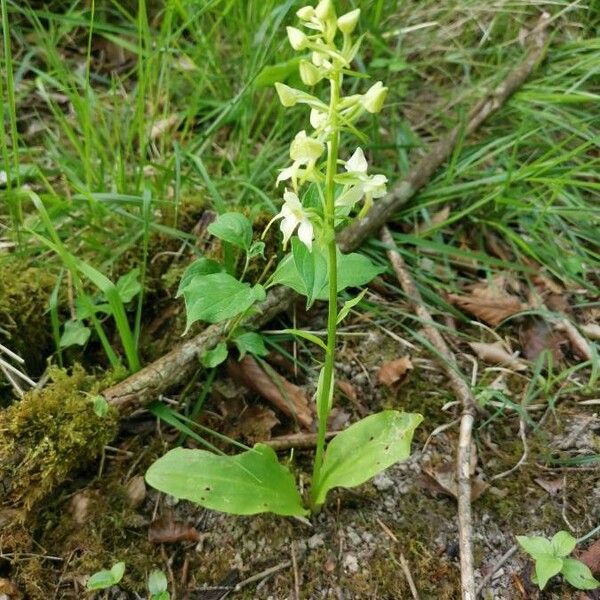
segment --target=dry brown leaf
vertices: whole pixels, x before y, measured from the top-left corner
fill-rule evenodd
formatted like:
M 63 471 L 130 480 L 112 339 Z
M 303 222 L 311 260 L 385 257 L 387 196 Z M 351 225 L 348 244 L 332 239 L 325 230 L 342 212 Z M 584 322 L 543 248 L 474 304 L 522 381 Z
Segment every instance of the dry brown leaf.
M 564 337 L 559 334 L 550 327 L 544 320 L 531 318 L 520 328 L 519 335 L 520 341 L 524 356 L 529 360 L 534 361 L 545 351 L 550 351 L 555 365 L 560 363 L 563 358 L 563 353 L 561 347 L 565 342 Z
M 555 329 L 565 334 L 565 335 L 569 341 L 573 353 L 585 360 L 591 360 L 593 355 L 589 342 L 585 339 L 574 325 L 567 319 L 563 319 L 555 325 Z
M 415 227 L 414 232 L 416 234 L 422 234 L 430 229 L 442 224 L 447 220 L 450 215 L 451 211 L 450 206 L 446 205 L 440 210 L 433 214 L 429 222 L 425 222 L 420 224 Z
M 280 423 L 275 413 L 271 409 L 257 405 L 251 405 L 241 412 L 232 426 L 227 431 L 227 435 L 232 438 L 237 439 L 242 438 L 251 443 L 254 443 L 271 439 L 271 433 L 273 428 Z
M 424 477 L 423 483 L 426 488 L 432 491 L 443 493 L 452 497 L 457 498 L 458 490 L 456 467 L 455 462 L 446 462 L 434 468 L 428 467 L 424 467 L 423 471 Z M 488 488 L 490 485 L 478 477 L 471 478 L 471 500 L 475 502 Z
M 10 600 L 19 600 L 22 596 L 17 587 L 8 579 L 0 577 L 0 598 L 4 597 Z
M 391 387 L 405 379 L 409 371 L 413 369 L 413 367 L 410 356 L 406 355 L 398 359 L 384 363 L 379 369 L 377 376 L 378 382 Z
M 155 141 L 160 137 L 178 124 L 180 116 L 176 114 L 173 114 L 165 118 L 160 119 L 153 124 L 150 133 L 150 140 Z
M 565 482 L 564 478 L 552 479 L 535 478 L 534 481 L 536 483 L 549 494 L 552 496 L 556 496 L 563 489 Z
M 593 543 L 584 551 L 578 556 L 578 559 L 588 566 L 594 575 L 596 576 L 600 575 L 600 538 Z
M 130 503 L 133 508 L 136 508 L 142 504 L 146 496 L 146 488 L 144 478 L 142 475 L 135 475 L 127 484 L 126 489 L 128 498 Z
M 511 286 L 511 280 L 507 277 L 500 276 L 489 282 L 475 285 L 472 289 L 470 295 L 449 294 L 448 298 L 450 302 L 479 319 L 494 327 L 507 318 L 524 310 L 528 307 L 516 296 L 507 292 L 507 288 Z
M 120 44 L 101 36 L 95 36 L 92 43 L 92 48 L 96 57 L 94 68 L 98 72 L 122 71 L 128 68 L 136 62 L 136 55 Z
M 309 429 L 314 421 L 307 396 L 303 389 L 290 382 L 277 373 L 271 370 L 268 374 L 253 357 L 247 355 L 241 361 L 229 360 L 227 364 L 229 374 L 234 379 L 270 402 L 285 414 L 297 420 L 304 428 Z
M 528 365 L 514 356 L 508 351 L 502 342 L 497 341 L 492 343 L 486 343 L 470 342 L 469 344 L 473 350 L 482 361 L 493 364 L 505 366 L 516 371 L 526 370 Z
M 83 524 L 87 521 L 91 499 L 86 492 L 78 492 L 72 498 L 70 504 L 70 511 L 74 521 L 79 525 Z
M 175 519 L 173 515 L 169 513 L 157 518 L 150 524 L 148 532 L 148 540 L 152 543 L 170 543 L 184 541 L 198 542 L 200 539 L 200 533 L 191 525 L 183 521 Z
M 349 400 L 354 403 L 358 401 L 358 398 L 356 390 L 352 383 L 346 380 L 337 380 L 336 385 Z
M 593 323 L 589 323 L 580 326 L 581 331 L 591 340 L 600 340 L 600 324 Z

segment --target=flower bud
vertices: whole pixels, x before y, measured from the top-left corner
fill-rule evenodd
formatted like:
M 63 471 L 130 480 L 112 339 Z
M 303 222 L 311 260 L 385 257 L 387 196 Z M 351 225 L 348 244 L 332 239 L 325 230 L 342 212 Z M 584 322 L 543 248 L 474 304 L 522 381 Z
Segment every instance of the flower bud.
M 296 28 L 287 26 L 289 27 L 286 28 L 288 37 L 290 44 L 294 50 L 301 50 L 305 48 L 308 42 L 307 36 L 300 30 Z
M 304 84 L 309 86 L 313 86 L 317 84 L 323 77 L 321 71 L 311 63 L 305 60 L 301 60 L 299 64 L 299 70 L 300 76 Z
M 305 162 L 316 161 L 322 154 L 325 148 L 323 143 L 311 137 L 307 136 L 305 131 L 301 130 L 295 137 L 290 147 L 290 158 L 295 161 L 300 161 Z
M 301 8 L 296 12 L 297 17 L 302 20 L 308 21 L 315 17 L 315 11 L 314 7 L 310 6 L 306 6 Z
M 356 9 L 341 16 L 337 19 L 337 23 L 338 27 L 343 33 L 348 35 L 352 33 L 356 27 L 360 16 L 360 9 Z
M 290 107 L 295 105 L 298 101 L 298 91 L 282 83 L 276 82 L 275 87 L 281 103 L 284 107 Z
M 331 0 L 321 0 L 318 4 L 315 9 L 315 14 L 320 20 L 325 21 L 332 17 L 335 17 L 335 13 L 333 4 Z
M 361 102 L 364 108 L 369 112 L 374 114 L 380 112 L 383 106 L 389 88 L 383 86 L 382 82 L 379 81 L 370 88 L 362 98 Z

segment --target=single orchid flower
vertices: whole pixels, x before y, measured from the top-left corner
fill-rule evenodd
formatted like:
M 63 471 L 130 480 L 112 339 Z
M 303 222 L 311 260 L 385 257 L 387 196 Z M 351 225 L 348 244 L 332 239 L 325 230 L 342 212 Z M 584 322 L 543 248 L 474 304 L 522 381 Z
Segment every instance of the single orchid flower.
M 313 181 L 319 179 L 315 169 L 316 162 L 324 152 L 325 148 L 324 144 L 317 139 L 307 136 L 306 131 L 302 130 L 297 134 L 290 147 L 290 157 L 293 161 L 292 165 L 282 170 L 278 176 L 276 181 L 276 185 L 291 178 L 294 189 L 297 189 L 297 181 L 299 176 L 302 176 L 304 180 L 309 180 Z
M 386 193 L 386 189 L 387 177 L 381 174 L 372 175 L 372 176 L 367 175 L 368 163 L 362 150 L 359 146 L 349 160 L 345 164 L 345 169 L 351 177 L 351 183 L 336 200 L 336 206 L 352 207 L 365 196 L 365 206 L 361 212 L 362 215 L 371 207 L 373 198 L 383 197 Z M 347 177 L 343 180 L 348 182 Z
M 284 250 L 297 227 L 298 230 L 298 237 L 303 244 L 311 251 L 314 234 L 314 228 L 307 213 L 304 209 L 296 193 L 286 189 L 283 196 L 284 203 L 280 211 L 268 224 L 263 235 L 264 236 L 271 225 L 274 221 L 281 219 L 280 229 L 283 234 L 283 246 Z

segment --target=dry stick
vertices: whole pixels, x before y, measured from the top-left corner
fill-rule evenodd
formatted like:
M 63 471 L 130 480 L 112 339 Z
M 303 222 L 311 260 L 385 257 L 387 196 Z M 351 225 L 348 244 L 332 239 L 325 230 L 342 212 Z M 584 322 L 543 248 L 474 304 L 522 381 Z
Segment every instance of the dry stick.
M 375 235 L 393 214 L 413 197 L 417 191 L 427 184 L 435 172 L 451 155 L 460 136 L 472 134 L 483 122 L 500 108 L 516 90 L 520 88 L 536 66 L 545 57 L 546 31 L 550 16 L 545 13 L 532 33 L 532 42 L 530 50 L 524 61 L 508 74 L 505 80 L 494 90 L 483 98 L 470 110 L 466 126 L 457 126 L 431 148 L 417 163 L 403 180 L 363 218 L 341 232 L 338 237 L 340 248 L 346 252 L 357 248 L 369 235 Z M 154 399 L 169 388 L 185 381 L 198 365 L 198 356 L 211 349 L 221 340 L 225 331 L 225 324 L 212 325 L 196 336 L 178 346 L 162 357 L 118 384 L 106 390 L 104 395 L 108 402 L 123 412 L 129 411 Z M 246 321 L 245 326 L 260 328 L 277 314 L 288 308 L 297 296 L 286 288 L 276 288 L 269 293 L 265 302 L 259 306 L 260 312 Z
M 413 310 L 423 323 L 425 334 L 442 359 L 441 364 L 449 378 L 452 389 L 462 405 L 462 415 L 460 423 L 460 432 L 457 455 L 457 492 L 461 577 L 462 600 L 475 600 L 475 588 L 472 543 L 471 492 L 470 476 L 472 432 L 476 409 L 476 403 L 470 388 L 460 374 L 454 355 L 435 326 L 431 315 L 425 306 L 421 295 L 417 289 L 395 244 L 389 229 L 384 226 L 381 233 L 381 239 L 388 248 L 387 254 L 400 284 L 407 296 Z

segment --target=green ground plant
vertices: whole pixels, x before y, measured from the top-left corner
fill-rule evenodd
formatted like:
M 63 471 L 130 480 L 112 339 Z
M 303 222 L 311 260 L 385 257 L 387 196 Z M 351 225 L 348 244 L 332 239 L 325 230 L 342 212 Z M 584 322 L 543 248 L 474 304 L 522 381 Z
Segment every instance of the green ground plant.
M 176 448 L 154 463 L 146 473 L 148 483 L 163 492 L 193 501 L 205 507 L 235 514 L 273 513 L 300 517 L 321 507 L 329 491 L 336 487 L 355 487 L 395 463 L 409 457 L 412 437 L 422 415 L 386 410 L 356 422 L 325 445 L 326 430 L 333 399 L 336 337 L 338 325 L 361 297 L 349 301 L 338 313 L 338 299 L 340 291 L 367 283 L 379 271 L 365 256 L 341 254 L 336 243 L 336 228 L 367 212 L 375 199 L 385 195 L 387 178 L 380 174 L 369 175 L 367 161 L 359 146 L 347 160 L 341 160 L 340 137 L 347 132 L 364 141 L 365 136 L 355 124 L 364 113 L 376 114 L 382 110 L 387 90 L 379 80 L 363 94 L 342 95 L 343 76 L 357 76 L 349 67 L 359 49 L 362 37 L 352 39 L 361 11 L 356 9 L 338 18 L 331 0 L 322 0 L 316 5 L 302 8 L 296 13 L 309 34 L 295 27 L 286 28 L 291 47 L 304 55 L 297 64 L 303 84 L 312 87 L 324 80 L 329 83 L 329 104 L 324 103 L 317 96 L 281 83 L 275 84 L 280 101 L 286 108 L 298 105 L 309 107 L 312 132 L 299 131 L 290 145 L 291 165 L 281 171 L 276 182 L 289 181 L 292 188 L 284 190 L 284 205 L 268 226 L 279 220 L 285 249 L 291 240 L 291 252 L 284 257 L 267 285 L 286 285 L 305 296 L 308 309 L 318 298 L 328 300 L 327 341 L 302 330 L 287 330 L 314 343 L 325 351 L 325 359 L 319 375 L 316 396 L 318 431 L 309 502 L 303 502 L 289 467 L 280 463 L 274 451 L 263 443 L 235 456 L 215 454 L 206 450 Z M 196 319 L 214 323 L 232 319 L 233 340 L 238 319 L 265 298 L 265 289 L 259 282 L 252 286 L 235 278 L 225 266 L 202 257 L 184 273 L 179 292 L 185 299 L 189 327 Z M 234 246 L 245 254 L 245 266 L 263 248 L 252 243 L 252 226 L 241 214 L 225 213 L 212 225 L 210 231 L 228 246 Z M 206 366 L 214 367 L 227 357 L 225 341 L 203 358 Z M 255 342 L 242 346 L 242 351 L 256 352 Z
M 584 590 L 592 590 L 598 588 L 600 584 L 593 576 L 588 566 L 582 562 L 569 556 L 576 547 L 577 541 L 572 535 L 565 531 L 559 531 L 550 540 L 540 536 L 517 536 L 517 540 L 522 549 L 535 560 L 535 574 L 532 579 L 542 591 L 550 579 L 560 573 L 574 588 Z

